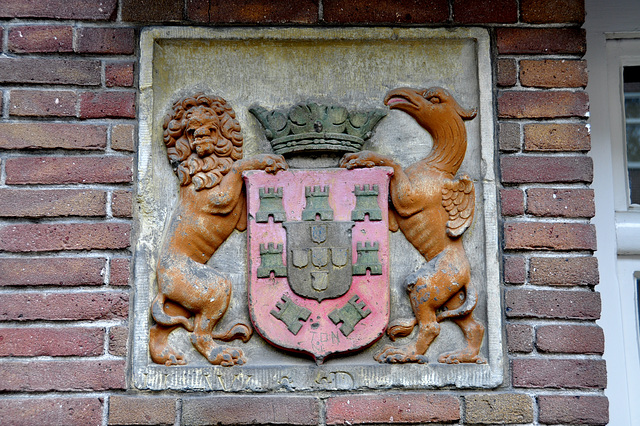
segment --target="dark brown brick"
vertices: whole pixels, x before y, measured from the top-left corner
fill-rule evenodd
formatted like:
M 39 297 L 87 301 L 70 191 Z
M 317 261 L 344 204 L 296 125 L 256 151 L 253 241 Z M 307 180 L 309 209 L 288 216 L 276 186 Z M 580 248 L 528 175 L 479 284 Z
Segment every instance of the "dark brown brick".
M 524 284 L 526 277 L 526 261 L 524 257 L 520 256 L 504 256 L 504 277 L 505 283 L 512 284 Z
M 105 329 L 100 328 L 68 327 L 64 328 L 42 327 L 17 328 L 13 327 L 0 328 L 0 356 L 90 356 L 98 356 L 103 354 Z
M 74 397 L 65 395 L 56 397 L 22 398 L 0 398 L 0 424 L 7 426 L 30 425 L 54 425 L 77 426 L 98 426 L 102 424 L 102 397 Z
M 502 87 L 513 86 L 517 83 L 517 70 L 516 63 L 515 59 L 498 59 L 497 64 L 497 85 Z
M 521 0 L 521 22 L 541 24 L 542 23 L 570 23 L 583 24 L 585 17 L 585 12 L 584 1 L 580 0 Z
M 524 192 L 517 188 L 509 188 L 500 190 L 501 206 L 501 211 L 503 216 L 515 216 L 524 214 Z
M 114 395 L 110 397 L 109 406 L 109 414 L 108 425 L 172 425 L 175 423 L 176 411 L 176 398 L 167 397 L 125 396 Z
M 77 41 L 76 52 L 81 53 L 114 54 L 133 54 L 135 47 L 135 32 L 133 28 L 110 28 L 86 27 L 77 29 Z
M 396 423 L 452 422 L 460 419 L 460 402 L 455 396 L 418 393 L 407 393 L 405 394 L 354 394 L 342 396 L 330 397 L 326 403 L 326 416 L 328 425 L 339 424 L 345 424 Z
M 508 349 L 510 353 L 530 353 L 533 349 L 533 327 L 526 324 L 507 324 L 506 328 L 507 342 Z
M 47 285 L 70 286 L 102 285 L 105 281 L 103 276 L 106 263 L 105 258 L 67 258 L 57 257 L 53 258 L 39 257 L 29 258 L 25 257 L 15 258 L 6 258 L 0 258 L 0 286 L 34 286 Z
M 500 160 L 500 164 L 502 179 L 502 183 L 590 183 L 593 178 L 593 163 L 591 158 L 586 156 L 502 156 Z
M 267 424 L 314 425 L 319 424 L 319 400 L 311 396 L 294 396 L 288 395 L 268 396 L 223 396 L 189 397 L 183 398 L 182 413 L 182 422 L 191 425 L 206 425 L 210 424 L 227 425 Z
M 572 54 L 583 55 L 586 50 L 586 33 L 584 29 L 572 28 L 498 28 L 496 31 L 496 38 L 498 50 L 500 54 L 542 54 L 546 55 L 559 54 Z
M 9 30 L 8 43 L 8 47 L 10 51 L 18 53 L 47 53 L 72 52 L 73 48 L 73 30 L 71 26 L 61 26 L 40 25 L 36 26 L 25 26 L 13 27 Z
M 547 257 L 531 258 L 530 262 L 529 277 L 530 284 L 545 285 L 565 285 L 569 286 L 578 285 L 597 285 L 599 281 L 598 260 L 594 257 L 584 257 L 571 257 L 563 258 L 555 257 L 549 258 Z
M 91 183 L 127 183 L 132 181 L 132 158 L 120 156 L 105 156 L 101 157 L 79 156 L 68 156 L 64 157 L 18 157 L 6 159 L 6 184 L 38 184 Z
M 117 0 L 102 0 L 98 2 L 82 0 L 58 0 L 36 1 L 12 0 L 3 0 L 0 10 L 0 18 L 45 18 L 64 19 L 107 20 L 115 18 Z
M 520 81 L 523 86 L 528 87 L 553 88 L 573 88 L 586 87 L 588 80 L 586 61 L 576 60 L 522 60 L 520 63 Z
M 600 294 L 596 292 L 580 291 L 529 290 L 523 289 L 510 289 L 505 292 L 505 300 L 507 317 L 514 318 L 547 318 L 593 320 L 600 318 L 601 307 Z
M 132 210 L 133 196 L 131 191 L 121 190 L 119 191 L 114 191 L 112 194 L 112 212 L 114 217 L 132 217 Z
M 56 116 L 60 117 L 76 115 L 76 102 L 77 98 L 75 92 L 71 91 L 52 91 L 30 90 L 12 90 L 10 93 L 10 100 L 9 113 L 13 116 Z
M 136 96 L 135 92 L 85 92 L 80 94 L 80 118 L 135 118 L 136 114 L 135 106 Z
M 121 15 L 123 21 L 128 22 L 173 22 L 182 20 L 184 11 L 184 0 L 122 0 Z
M 497 394 L 478 394 L 465 396 L 466 407 L 465 414 L 465 422 L 472 424 L 489 424 L 493 425 L 500 424 L 531 423 L 533 420 L 533 400 L 529 395 L 519 394 Z
M 499 125 L 499 146 L 501 151 L 506 152 L 515 152 L 521 150 L 521 135 L 520 126 L 518 123 L 506 122 L 500 122 Z
M 113 126 L 111 134 L 111 148 L 115 150 L 134 152 L 135 150 L 135 142 L 134 138 L 135 126 L 130 124 L 119 124 Z
M 24 362 L 10 361 L 0 362 L 0 375 L 3 379 L 0 383 L 0 391 L 26 392 L 39 391 L 83 391 L 117 389 L 125 389 L 126 362 L 122 360 L 114 361 L 109 360 L 91 361 L 66 360 L 64 361 L 32 361 Z
M 579 91 L 575 92 L 571 91 L 554 91 L 550 92 L 540 91 L 507 91 L 498 95 L 498 113 L 501 118 L 557 118 L 580 117 L 587 118 L 589 110 L 589 102 L 587 93 Z
M 585 217 L 589 218 L 595 216 L 594 191 L 591 189 L 578 189 L 531 188 L 526 191 L 527 197 L 527 213 L 537 216 L 572 217 Z
M 605 389 L 607 380 L 605 360 L 565 359 L 527 359 L 521 358 L 512 360 L 513 383 L 515 387 L 538 388 L 567 388 L 590 389 Z
M 516 250 L 520 249 L 531 250 L 596 250 L 596 237 L 595 226 L 591 224 L 579 223 L 560 223 L 538 222 L 507 222 L 504 226 L 504 247 L 508 250 Z
M 231 2 L 218 0 L 208 2 L 204 0 L 187 0 L 187 13 L 189 19 L 198 22 L 225 23 L 258 23 L 262 24 L 269 23 L 280 24 L 289 23 L 310 24 L 318 22 L 318 2 L 313 0 L 302 0 L 294 3 L 284 0 L 240 0 Z
M 134 64 L 131 62 L 115 62 L 109 63 L 105 66 L 105 82 L 107 87 L 129 87 L 133 86 L 134 80 Z
M 539 326 L 536 331 L 536 346 L 539 351 L 551 353 L 588 354 L 603 354 L 604 350 L 604 335 L 603 331 L 600 327 L 596 326 L 574 325 L 568 324 L 566 325 L 553 325 Z
M 123 326 L 115 326 L 109 328 L 109 353 L 115 356 L 126 357 L 127 353 L 128 328 Z
M 524 147 L 525 151 L 589 151 L 591 146 L 589 130 L 586 125 L 580 124 L 559 123 L 547 124 L 537 124 L 526 124 L 524 127 Z
M 14 294 L 4 293 L 0 294 L 0 321 L 21 321 L 44 320 L 60 321 L 75 320 L 95 320 L 126 319 L 128 315 L 128 294 L 124 292 L 84 292 L 78 293 L 64 292 L 47 294 L 35 293 L 20 293 Z
M 0 228 L 0 250 L 15 252 L 71 250 L 114 249 L 123 249 L 130 246 L 130 225 L 123 223 L 69 223 L 55 224 L 43 223 L 41 224 L 28 224 L 8 225 Z
M 335 24 L 378 23 L 414 24 L 427 23 L 443 23 L 449 21 L 449 6 L 447 0 L 401 0 L 390 2 L 383 0 L 358 0 L 346 2 L 339 0 L 323 0 L 323 18 L 324 22 Z
M 97 190 L 74 190 L 70 189 L 60 190 L 28 190 L 0 189 L 0 217 L 45 217 L 68 216 L 106 216 L 106 192 Z
M 100 61 L 83 59 L 57 59 L 26 57 L 1 57 L 0 62 L 0 83 L 52 84 L 69 85 L 94 86 L 101 84 L 101 66 Z
M 490 23 L 514 23 L 518 20 L 517 0 L 453 0 L 453 22 L 467 24 Z
M 107 131 L 106 126 L 64 123 L 23 123 L 5 123 L 0 123 L 0 149 L 56 149 L 54 148 L 90 150 L 106 148 Z
M 129 285 L 130 273 L 130 258 L 112 258 L 110 265 L 110 275 L 109 284 L 116 286 L 125 286 Z
M 604 425 L 609 423 L 609 406 L 607 397 L 596 395 L 572 395 L 568 396 L 560 395 L 538 395 L 539 417 L 540 422 L 547 424 L 598 425 Z

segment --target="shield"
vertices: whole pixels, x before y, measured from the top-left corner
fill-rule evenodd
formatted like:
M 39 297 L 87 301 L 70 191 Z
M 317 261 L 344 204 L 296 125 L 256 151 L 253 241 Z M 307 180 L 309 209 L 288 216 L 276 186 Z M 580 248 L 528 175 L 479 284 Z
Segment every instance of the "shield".
M 389 256 L 388 187 L 392 169 L 378 167 L 369 169 L 325 169 L 281 171 L 274 175 L 259 171 L 244 172 L 247 191 L 248 233 L 249 312 L 256 331 L 267 341 L 280 348 L 309 354 L 319 363 L 332 354 L 357 351 L 370 345 L 383 335 L 389 320 Z

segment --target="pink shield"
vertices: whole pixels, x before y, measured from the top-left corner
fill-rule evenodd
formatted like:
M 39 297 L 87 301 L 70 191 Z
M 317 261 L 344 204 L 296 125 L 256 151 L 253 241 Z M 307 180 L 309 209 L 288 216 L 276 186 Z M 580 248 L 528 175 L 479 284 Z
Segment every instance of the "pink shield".
M 248 233 L 249 312 L 255 328 L 264 339 L 279 348 L 310 354 L 319 364 L 330 354 L 357 351 L 370 345 L 382 336 L 388 324 L 390 299 L 389 288 L 389 240 L 388 187 L 392 168 L 371 168 L 354 170 L 338 169 L 293 170 L 279 172 L 275 175 L 259 171 L 244 172 L 247 191 Z

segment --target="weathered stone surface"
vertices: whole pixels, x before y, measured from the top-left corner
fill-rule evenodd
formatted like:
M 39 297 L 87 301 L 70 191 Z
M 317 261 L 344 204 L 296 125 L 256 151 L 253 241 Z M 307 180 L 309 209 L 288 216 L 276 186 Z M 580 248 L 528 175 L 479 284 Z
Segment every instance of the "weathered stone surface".
M 489 424 L 493 425 L 500 424 L 531 423 L 533 420 L 533 401 L 531 396 L 522 394 L 479 394 L 475 395 L 470 395 L 465 397 L 466 408 L 465 421 L 472 424 Z

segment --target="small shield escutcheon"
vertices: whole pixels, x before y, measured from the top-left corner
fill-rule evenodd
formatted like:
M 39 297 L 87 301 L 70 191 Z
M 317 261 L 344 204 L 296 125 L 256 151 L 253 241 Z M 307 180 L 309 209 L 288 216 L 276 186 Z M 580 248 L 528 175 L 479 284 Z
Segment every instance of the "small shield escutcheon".
M 325 225 L 315 225 L 311 226 L 311 238 L 313 242 L 318 243 L 322 243 L 326 240 L 327 236 L 327 226 Z
M 314 266 L 319 267 L 325 267 L 328 263 L 329 248 L 313 247 L 315 248 L 311 248 L 312 258 L 312 262 Z
M 338 267 L 342 267 L 346 265 L 349 259 L 348 258 L 348 254 L 349 254 L 348 250 L 347 250 L 343 248 L 333 248 L 331 249 L 332 255 L 332 264 Z
M 299 268 L 303 268 L 307 266 L 309 261 L 309 250 L 307 249 L 292 250 L 292 262 L 295 267 Z
M 327 289 L 328 285 L 328 271 L 317 271 L 315 272 L 311 272 L 311 284 L 314 289 L 318 291 L 322 291 Z

